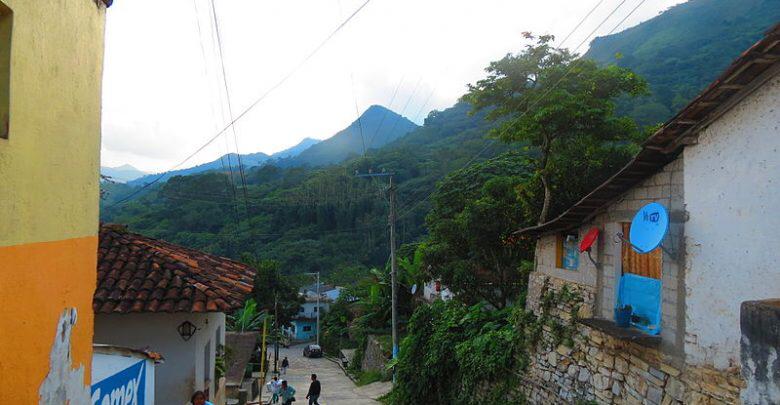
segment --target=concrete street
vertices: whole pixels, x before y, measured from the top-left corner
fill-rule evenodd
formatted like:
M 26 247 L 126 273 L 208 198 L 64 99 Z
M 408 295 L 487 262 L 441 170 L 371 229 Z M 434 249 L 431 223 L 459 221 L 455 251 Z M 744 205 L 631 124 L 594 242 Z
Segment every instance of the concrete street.
M 296 404 L 309 404 L 305 398 L 310 382 L 310 375 L 315 372 L 321 382 L 322 392 L 318 402 L 322 405 L 332 405 L 347 404 L 351 405 L 376 404 L 380 403 L 375 400 L 390 391 L 392 385 L 388 382 L 378 382 L 361 387 L 357 387 L 344 373 L 338 365 L 325 358 L 310 359 L 303 356 L 303 349 L 305 345 L 295 345 L 288 349 L 280 348 L 279 365 L 286 355 L 290 363 L 287 374 L 279 377 L 294 387 L 296 391 Z M 263 386 L 263 403 L 267 403 L 270 397 Z M 273 371 L 273 362 L 269 368 Z

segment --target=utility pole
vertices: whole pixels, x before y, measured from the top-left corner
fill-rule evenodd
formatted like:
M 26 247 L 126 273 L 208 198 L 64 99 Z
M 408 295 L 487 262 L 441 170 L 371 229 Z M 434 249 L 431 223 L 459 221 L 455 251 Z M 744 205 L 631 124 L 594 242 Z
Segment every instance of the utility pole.
M 396 194 L 392 176 L 390 176 L 389 185 L 390 212 L 389 214 L 390 236 L 391 268 L 391 306 L 392 328 L 392 358 L 396 359 L 398 355 L 398 350 L 399 346 L 398 339 L 397 308 L 397 273 L 396 250 L 395 224 L 396 220 Z
M 317 296 L 316 327 L 316 343 L 319 347 L 320 341 L 320 314 L 321 310 L 320 301 L 320 274 L 319 270 L 316 274 L 316 281 L 317 285 L 316 290 Z
M 390 231 L 391 276 L 391 306 L 392 328 L 392 354 L 393 360 L 397 358 L 399 349 L 398 334 L 397 309 L 397 273 L 396 250 L 395 223 L 397 218 L 396 211 L 396 190 L 393 181 L 393 173 L 380 172 L 382 173 L 355 174 L 358 177 L 389 177 L 389 187 L 388 191 L 390 203 L 390 211 L 388 219 Z
M 316 296 L 317 294 L 316 303 L 316 307 L 315 311 L 316 315 L 316 344 L 319 345 L 320 343 L 320 313 L 321 309 L 320 304 L 320 272 L 318 271 L 304 274 L 309 275 L 316 276 Z
M 274 374 L 277 375 L 279 374 L 277 364 L 278 364 L 279 350 L 279 340 L 280 336 L 279 332 L 278 313 L 278 294 L 276 291 L 274 294 L 274 340 L 275 344 L 274 353 Z

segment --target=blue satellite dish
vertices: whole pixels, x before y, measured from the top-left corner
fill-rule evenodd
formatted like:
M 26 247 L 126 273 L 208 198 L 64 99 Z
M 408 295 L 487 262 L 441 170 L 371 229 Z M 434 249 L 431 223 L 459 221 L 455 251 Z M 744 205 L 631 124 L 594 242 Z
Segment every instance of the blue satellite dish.
M 669 216 L 667 210 L 663 205 L 654 202 L 646 205 L 637 212 L 632 221 L 630 231 L 629 240 L 634 250 L 640 253 L 648 253 L 659 247 L 667 232 L 669 227 Z

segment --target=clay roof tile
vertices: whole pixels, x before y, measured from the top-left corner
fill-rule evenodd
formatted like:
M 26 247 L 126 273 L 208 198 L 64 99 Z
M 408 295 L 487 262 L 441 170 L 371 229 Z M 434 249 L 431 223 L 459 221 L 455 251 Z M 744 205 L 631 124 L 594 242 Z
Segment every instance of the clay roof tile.
M 256 271 L 250 267 L 235 261 L 129 232 L 123 226 L 103 224 L 101 228 L 98 255 L 97 288 L 93 297 L 93 309 L 99 313 L 160 312 L 228 312 L 240 307 L 244 298 L 250 291 Z

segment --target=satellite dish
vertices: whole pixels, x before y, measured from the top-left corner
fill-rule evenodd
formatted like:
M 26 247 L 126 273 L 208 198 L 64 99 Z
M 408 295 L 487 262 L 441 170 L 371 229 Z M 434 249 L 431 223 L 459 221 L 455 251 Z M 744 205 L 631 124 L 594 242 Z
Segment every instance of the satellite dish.
M 580 253 L 590 250 L 593 244 L 597 239 L 599 234 L 599 230 L 597 227 L 593 227 L 585 234 L 580 243 L 579 249 Z
M 415 283 L 411 288 L 411 293 L 413 296 L 416 292 L 417 290 L 417 286 Z
M 669 216 L 667 210 L 663 205 L 654 202 L 646 205 L 639 210 L 634 217 L 631 224 L 629 239 L 632 248 L 639 253 L 644 254 L 648 253 L 659 247 L 667 232 L 669 227 Z

